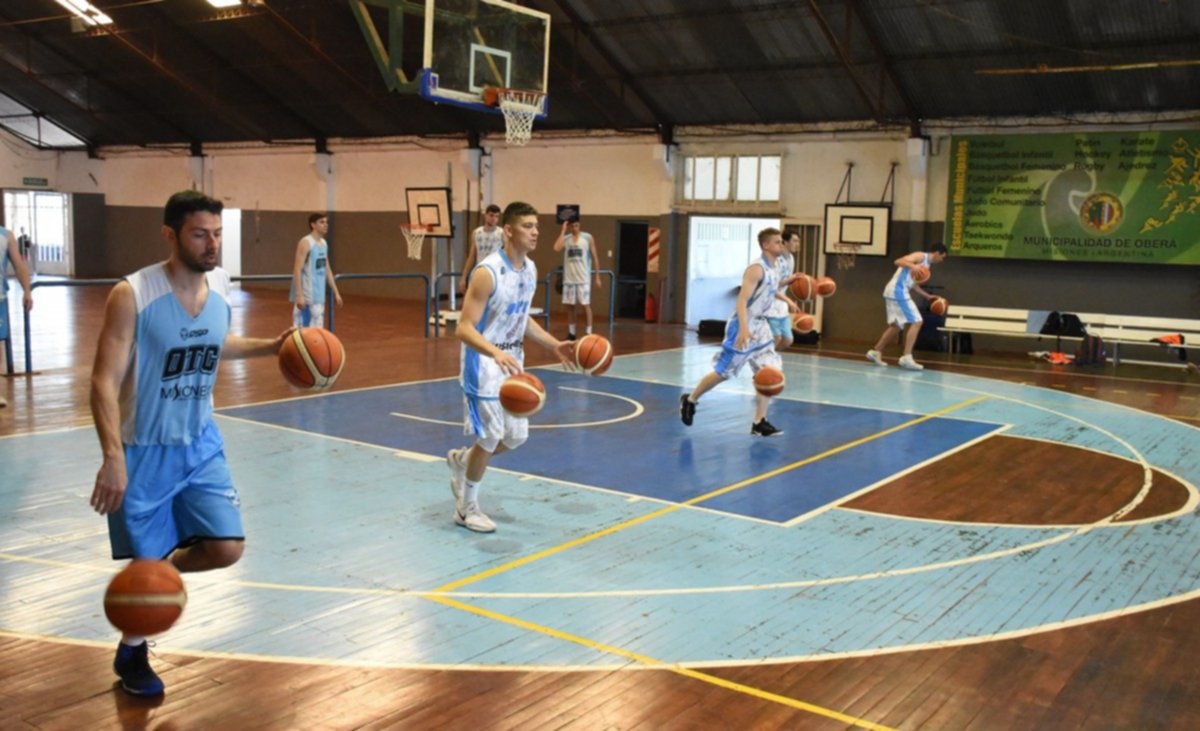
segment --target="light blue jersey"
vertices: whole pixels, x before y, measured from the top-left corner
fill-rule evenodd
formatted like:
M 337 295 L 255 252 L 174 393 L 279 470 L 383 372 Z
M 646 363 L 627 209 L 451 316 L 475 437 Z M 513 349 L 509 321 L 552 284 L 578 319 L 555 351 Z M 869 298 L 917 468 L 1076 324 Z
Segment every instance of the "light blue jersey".
M 910 290 L 915 285 L 911 271 L 908 267 L 898 267 L 887 284 L 883 292 L 883 296 L 888 299 L 901 300 L 910 300 Z M 922 263 L 927 269 L 931 266 L 930 255 L 924 252 Z
M 515 271 L 502 248 L 483 260 L 476 268 L 488 268 L 495 285 L 477 325 L 478 332 L 490 343 L 514 356 L 518 362 L 523 364 L 523 343 L 529 316 L 529 309 L 537 284 L 537 269 L 532 259 L 526 257 L 523 269 Z M 498 398 L 500 386 L 506 376 L 492 358 L 482 354 L 464 344 L 462 349 L 460 382 L 467 396 L 493 399 Z
M 497 226 L 488 231 L 485 226 L 479 226 L 473 233 L 473 238 L 476 249 L 476 262 L 480 263 L 487 257 L 499 250 L 503 248 L 504 238 L 503 232 L 501 228 Z
M 300 273 L 301 291 L 307 304 L 324 304 L 326 300 L 328 245 L 326 241 L 311 234 L 305 238 L 309 239 L 310 246 L 306 258 L 301 267 Z M 290 301 L 295 302 L 296 298 L 295 282 L 293 277 L 292 285 L 289 296 Z
M 231 321 L 229 273 L 219 268 L 207 273 L 208 295 L 199 316 L 192 317 L 173 294 L 164 263 L 157 263 L 126 277 L 133 290 L 137 313 L 134 345 L 128 370 L 120 390 L 122 441 L 128 445 L 186 445 L 201 435 L 212 418 L 212 393 L 221 352 Z

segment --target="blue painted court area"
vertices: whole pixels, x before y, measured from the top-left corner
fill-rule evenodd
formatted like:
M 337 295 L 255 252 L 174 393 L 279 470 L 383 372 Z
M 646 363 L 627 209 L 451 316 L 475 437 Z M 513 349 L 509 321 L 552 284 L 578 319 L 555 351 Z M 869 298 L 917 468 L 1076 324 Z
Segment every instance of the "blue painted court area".
M 530 440 L 517 451 L 496 457 L 493 466 L 523 473 L 672 502 L 685 502 L 738 483 L 753 482 L 697 503 L 711 509 L 773 522 L 785 522 L 839 501 L 871 485 L 996 430 L 997 424 L 948 418 L 924 419 L 914 415 L 876 409 L 823 404 L 786 398 L 776 398 L 769 418 L 786 433 L 766 440 L 749 434 L 754 402 L 748 394 L 717 389 L 704 397 L 692 428 L 685 427 L 678 418 L 679 388 L 620 378 L 592 378 L 551 370 L 536 371 L 549 390 L 546 408 L 533 419 Z M 471 440 L 462 434 L 461 390 L 454 379 L 334 394 L 323 397 L 223 410 L 224 415 L 418 453 L 438 456 Z

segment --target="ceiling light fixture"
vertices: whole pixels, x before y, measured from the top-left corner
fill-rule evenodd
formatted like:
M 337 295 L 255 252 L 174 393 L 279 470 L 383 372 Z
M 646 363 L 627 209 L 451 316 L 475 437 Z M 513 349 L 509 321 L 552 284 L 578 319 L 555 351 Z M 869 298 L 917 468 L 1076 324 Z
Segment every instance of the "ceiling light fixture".
M 91 26 L 104 25 L 108 25 L 113 23 L 112 19 L 90 3 L 85 0 L 55 0 L 58 4 L 68 9 L 85 24 Z
M 208 3 L 214 7 L 219 8 L 224 8 L 236 6 L 242 4 L 242 0 L 208 0 Z

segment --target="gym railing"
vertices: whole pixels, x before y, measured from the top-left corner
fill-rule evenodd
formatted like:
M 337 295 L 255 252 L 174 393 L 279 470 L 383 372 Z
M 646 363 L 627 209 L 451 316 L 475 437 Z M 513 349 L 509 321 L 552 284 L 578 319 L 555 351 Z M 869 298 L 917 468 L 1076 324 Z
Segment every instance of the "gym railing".
M 561 270 L 555 270 L 538 281 L 538 284 L 543 285 L 543 302 L 542 313 L 534 316 L 543 321 L 544 328 L 549 332 L 550 326 L 550 316 L 552 281 L 555 276 L 561 281 L 563 274 Z M 610 270 L 597 270 L 596 275 L 606 275 L 609 279 L 609 323 L 614 323 L 616 290 L 615 285 L 615 273 Z M 440 304 L 440 285 L 443 278 L 453 279 L 462 276 L 460 272 L 441 272 L 435 279 L 434 288 L 434 300 Z M 440 338 L 441 312 L 434 318 L 435 336 Z
M 430 289 L 428 276 L 419 273 L 363 274 L 350 273 L 335 275 L 335 281 L 346 279 L 421 279 L 424 284 L 423 298 L 425 310 L 424 337 L 429 338 L 429 295 Z M 112 286 L 124 280 L 120 279 L 91 279 L 87 280 L 57 280 L 35 281 L 31 283 L 31 292 L 40 287 L 73 287 Z M 23 310 L 24 344 L 24 372 L 27 376 L 33 372 L 32 360 L 31 311 Z M 293 275 L 238 275 L 230 278 L 235 282 L 291 281 Z M 7 373 L 15 376 L 11 347 L 11 339 L 6 339 L 5 344 Z M 328 330 L 334 331 L 334 307 L 328 310 Z

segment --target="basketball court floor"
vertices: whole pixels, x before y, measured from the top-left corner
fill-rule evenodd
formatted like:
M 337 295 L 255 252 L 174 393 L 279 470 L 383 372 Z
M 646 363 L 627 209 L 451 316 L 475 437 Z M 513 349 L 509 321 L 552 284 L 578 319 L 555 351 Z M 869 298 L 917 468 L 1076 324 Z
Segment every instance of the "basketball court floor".
M 1012 688 L 1037 680 L 995 661 L 986 684 L 944 677 L 926 692 L 874 697 L 863 685 L 896 688 L 903 679 L 845 679 L 846 693 L 804 681 L 854 661 L 880 664 L 941 652 L 1064 636 L 1075 627 L 1107 633 L 1114 620 L 1196 604 L 1200 591 L 1200 450 L 1196 422 L 1024 382 L 931 368 L 918 373 L 794 349 L 783 356 L 787 386 L 770 413 L 785 435 L 765 440 L 748 434 L 753 388 L 745 375 L 705 395 L 690 429 L 678 419 L 678 397 L 709 369 L 716 345 L 700 343 L 621 355 L 603 378 L 538 366 L 549 396 L 524 448 L 494 460 L 480 497 L 498 532 L 476 535 L 454 525 L 445 452 L 462 444 L 460 389 L 448 375 L 221 405 L 217 417 L 238 486 L 248 538 L 244 560 L 229 570 L 186 576 L 190 603 L 180 623 L 156 642 L 169 693 L 142 721 L 169 716 L 179 729 L 205 726 L 173 703 L 194 683 L 188 659 L 411 673 L 566 675 L 597 684 L 615 674 L 667 673 L 686 685 L 681 703 L 752 703 L 749 716 L 640 715 L 595 701 L 567 714 L 528 715 L 554 696 L 432 720 L 383 709 L 369 720 L 379 727 L 546 728 L 1019 728 L 1024 720 L 1074 719 L 1067 728 L 1182 728 L 1199 705 L 1186 686 L 1149 687 L 1132 716 L 1160 706 L 1167 715 L 1135 727 L 1055 697 L 1005 704 Z M 90 425 L 13 433 L 0 439 L 0 634 L 10 658 L 33 647 L 88 649 L 96 674 L 61 692 L 81 707 L 112 694 L 122 719 L 136 702 L 121 698 L 102 669 L 115 637 L 100 608 L 104 587 L 118 566 L 109 559 L 105 525 L 86 504 L 99 456 Z M 257 727 L 363 727 L 325 708 L 316 717 L 293 708 L 290 715 L 263 717 Z M 1059 643 L 1036 672 L 1098 651 Z M 21 716 L 28 728 L 69 727 L 48 709 Z M 1198 388 L 1177 389 L 1178 414 L 1196 414 Z M 114 724 L 111 702 L 83 717 Z M 1176 627 L 1177 640 L 1196 648 L 1196 629 Z M 231 687 L 219 692 L 253 706 L 253 694 Z M 779 670 L 766 684 L 742 672 Z M 997 683 L 999 703 L 977 699 Z M 1196 677 L 1177 667 L 1172 684 Z

